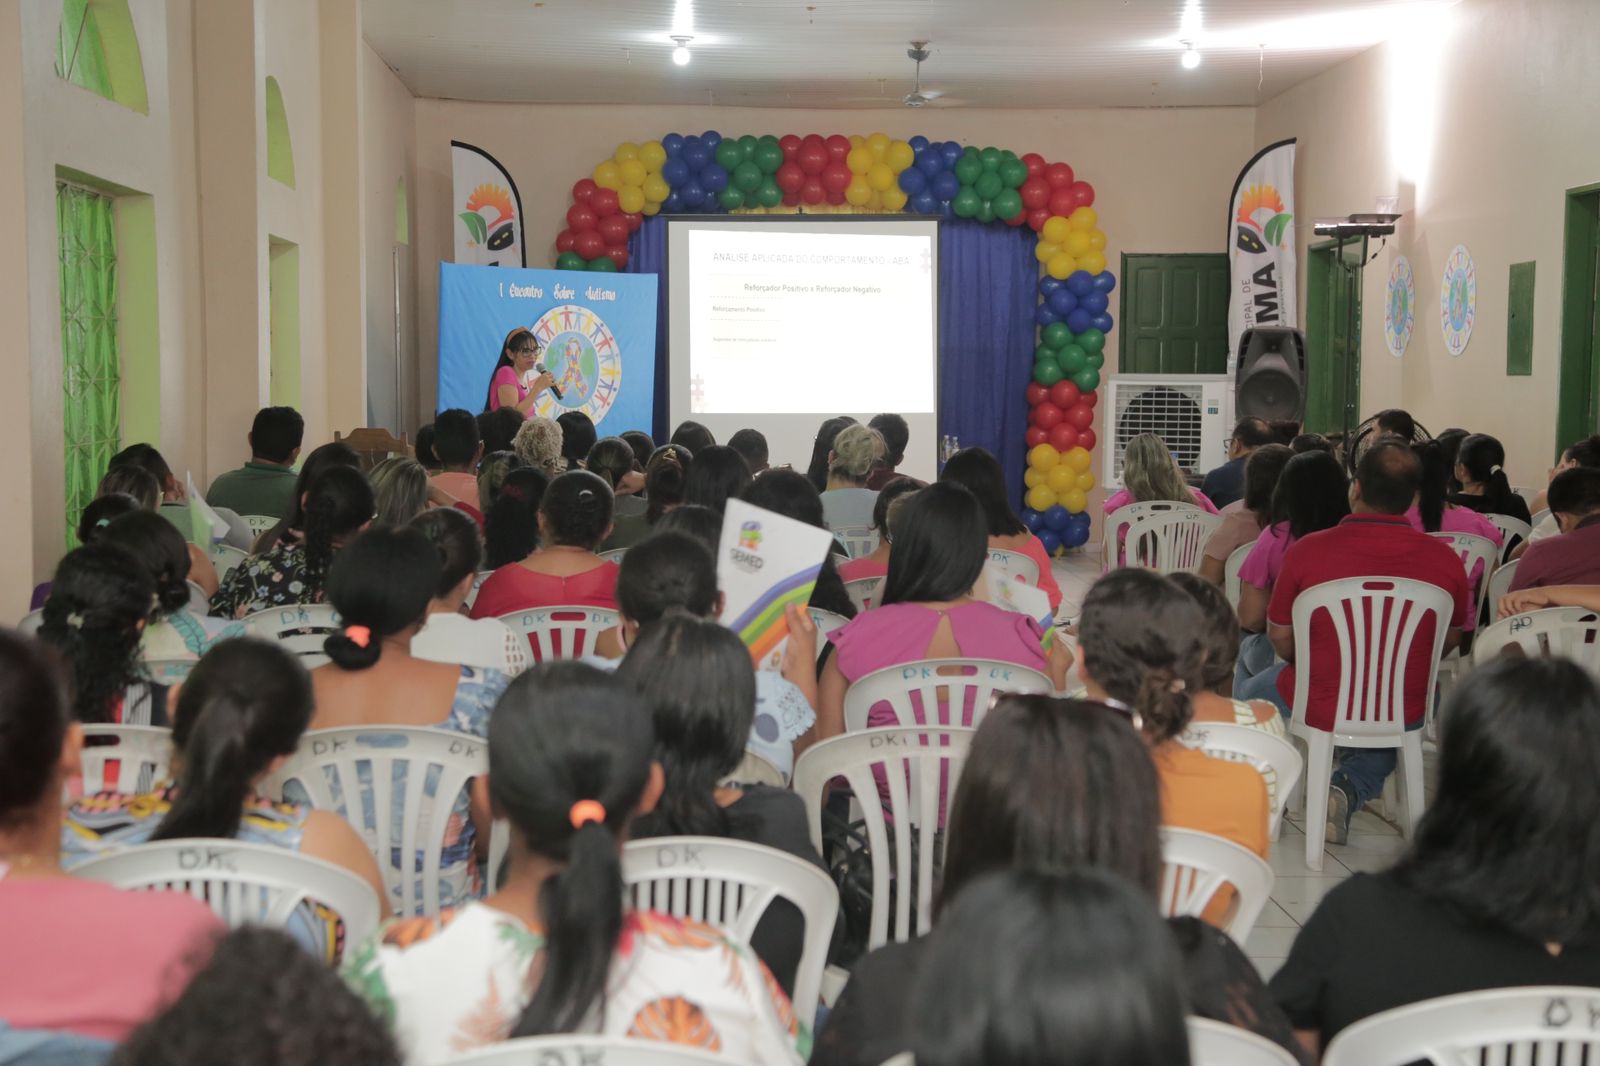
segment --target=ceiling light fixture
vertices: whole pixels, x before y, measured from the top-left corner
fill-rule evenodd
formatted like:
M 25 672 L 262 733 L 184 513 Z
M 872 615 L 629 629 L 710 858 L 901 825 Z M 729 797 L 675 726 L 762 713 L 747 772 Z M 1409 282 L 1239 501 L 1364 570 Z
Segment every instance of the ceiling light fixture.
M 1201 55 L 1192 42 L 1183 41 L 1185 48 L 1181 57 L 1181 64 L 1184 69 L 1193 70 L 1199 67 L 1202 59 Z
M 689 42 L 693 40 L 693 36 L 683 35 L 675 35 L 670 38 L 677 45 L 672 53 L 673 62 L 679 66 L 685 66 L 689 64 L 692 57 L 688 46 Z

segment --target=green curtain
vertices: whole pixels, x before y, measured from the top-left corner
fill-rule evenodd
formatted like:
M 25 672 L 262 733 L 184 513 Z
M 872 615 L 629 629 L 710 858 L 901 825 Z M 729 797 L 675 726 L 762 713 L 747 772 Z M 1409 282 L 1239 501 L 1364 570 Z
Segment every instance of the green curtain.
M 77 85 L 108 99 L 113 97 L 103 44 L 94 11 L 88 0 L 62 0 L 62 14 L 58 34 L 57 74 Z
M 82 509 L 92 499 L 111 456 L 118 450 L 120 430 L 120 362 L 117 344 L 117 265 L 113 199 L 68 183 L 57 183 L 57 201 L 60 244 L 60 291 L 62 326 L 66 519 L 69 547 Z

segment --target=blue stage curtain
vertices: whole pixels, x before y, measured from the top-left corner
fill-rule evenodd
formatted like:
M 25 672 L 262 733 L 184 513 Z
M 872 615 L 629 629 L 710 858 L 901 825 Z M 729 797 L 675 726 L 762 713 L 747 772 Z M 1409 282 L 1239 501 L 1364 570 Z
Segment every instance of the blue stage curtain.
M 1026 386 L 1031 379 L 1038 266 L 1033 251 L 1037 238 L 1031 229 L 949 219 L 940 225 L 939 266 L 939 433 L 955 436 L 962 447 L 983 447 L 996 455 L 1005 471 L 1007 495 L 1020 507 L 1024 487 L 1027 417 Z
M 656 274 L 658 279 L 658 295 L 655 376 L 651 436 L 658 443 L 664 443 L 672 431 L 668 424 L 668 363 L 669 343 L 667 331 L 668 314 L 667 291 L 667 234 L 665 220 L 658 216 L 644 219 L 642 227 L 629 237 L 629 261 L 625 272 Z

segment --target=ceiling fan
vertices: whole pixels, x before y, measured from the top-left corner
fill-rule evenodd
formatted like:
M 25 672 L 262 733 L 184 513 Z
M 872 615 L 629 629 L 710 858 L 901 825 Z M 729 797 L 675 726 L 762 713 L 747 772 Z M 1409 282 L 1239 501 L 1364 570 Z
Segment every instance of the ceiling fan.
M 904 106 L 911 108 L 921 108 L 939 99 L 943 94 L 942 90 L 932 89 L 924 91 L 921 86 L 920 77 L 921 63 L 932 55 L 927 46 L 931 42 L 925 41 L 911 41 L 911 47 L 906 51 L 907 56 L 915 61 L 914 89 L 902 99 Z

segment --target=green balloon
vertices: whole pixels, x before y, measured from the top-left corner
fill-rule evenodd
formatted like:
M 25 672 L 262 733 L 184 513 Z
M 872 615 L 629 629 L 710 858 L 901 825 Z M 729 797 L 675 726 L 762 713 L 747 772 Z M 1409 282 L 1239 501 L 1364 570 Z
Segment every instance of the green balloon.
M 972 186 L 984 172 L 981 162 L 974 156 L 964 156 L 956 162 L 953 171 L 962 186 Z
M 1087 356 L 1086 361 L 1088 367 L 1099 371 L 1104 365 L 1105 361 L 1105 355 L 1101 352 L 1095 352 Z
M 1051 349 L 1058 352 L 1062 350 L 1071 340 L 1071 332 L 1065 323 L 1057 321 L 1045 326 L 1041 332 L 1041 337 L 1044 344 Z
M 1087 352 L 1099 352 L 1104 348 L 1105 340 L 1104 332 L 1092 327 L 1077 335 L 1076 342 Z
M 780 146 L 780 140 L 776 135 L 768 134 L 761 136 L 758 140 L 758 145 L 765 145 Z
M 769 143 L 764 139 L 756 148 L 751 159 L 763 174 L 773 174 L 781 167 L 783 160 L 783 153 L 780 145 L 774 140 Z
M 769 208 L 778 206 L 783 200 L 783 192 L 772 178 L 767 177 L 760 185 L 755 194 L 756 201 L 762 206 Z
M 1048 388 L 1065 379 L 1064 371 L 1054 360 L 1046 359 L 1035 363 L 1033 370 L 1033 378 L 1039 384 Z
M 753 135 L 748 134 L 738 138 L 737 142 L 743 157 L 741 161 L 746 160 L 750 160 L 760 143 L 759 139 Z
M 721 191 L 717 196 L 722 209 L 729 212 L 737 211 L 745 206 L 745 193 L 740 188 L 730 185 Z
M 978 212 L 974 217 L 979 221 L 985 223 L 989 223 L 995 221 L 996 217 L 992 200 L 980 198 L 981 202 Z
M 1074 343 L 1067 343 L 1058 354 L 1058 359 L 1065 373 L 1070 376 L 1076 374 L 1084 369 L 1087 364 L 1087 355 L 1081 347 Z
M 1007 188 L 1001 191 L 993 200 L 995 215 L 1001 219 L 1008 220 L 1016 217 L 1024 209 L 1019 193 L 1014 189 Z
M 979 153 L 982 164 L 986 169 L 993 170 L 997 168 L 1002 158 L 1000 150 L 993 147 L 986 147 Z
M 609 255 L 602 255 L 588 263 L 587 268 L 589 272 L 617 272 L 618 268 L 614 260 Z
M 1052 361 L 1056 361 L 1057 355 L 1056 350 L 1043 343 L 1042 343 L 1035 348 L 1035 362 L 1042 361 L 1048 359 Z
M 979 158 L 980 154 L 979 149 L 974 146 L 968 145 L 963 149 L 962 158 Z
M 738 142 L 731 139 L 725 139 L 719 143 L 715 151 L 714 156 L 716 163 L 726 169 L 731 171 L 744 161 L 744 154 Z
M 746 161 L 739 164 L 732 173 L 730 187 L 735 187 L 742 192 L 749 193 L 757 191 L 763 183 L 763 174 L 757 163 Z
M 1093 392 L 1100 384 L 1100 375 L 1098 371 L 1090 368 L 1086 368 L 1071 377 L 1081 393 Z
M 985 170 L 974 183 L 974 188 L 980 198 L 987 201 L 993 199 L 1005 188 L 999 173 Z
M 556 261 L 556 268 L 562 270 L 585 270 L 587 265 L 583 257 L 574 251 L 567 251 L 560 254 Z
M 1002 163 L 1015 161 L 1019 161 L 1019 158 L 1015 152 L 1011 150 L 1002 150 L 1000 154 Z
M 999 172 L 1007 189 L 1015 189 L 1024 184 L 1028 176 L 1027 166 L 1018 159 L 1012 158 L 1001 162 Z
M 970 186 L 963 185 L 952 202 L 952 208 L 957 216 L 963 218 L 972 218 L 976 216 L 982 205 L 982 200 Z

